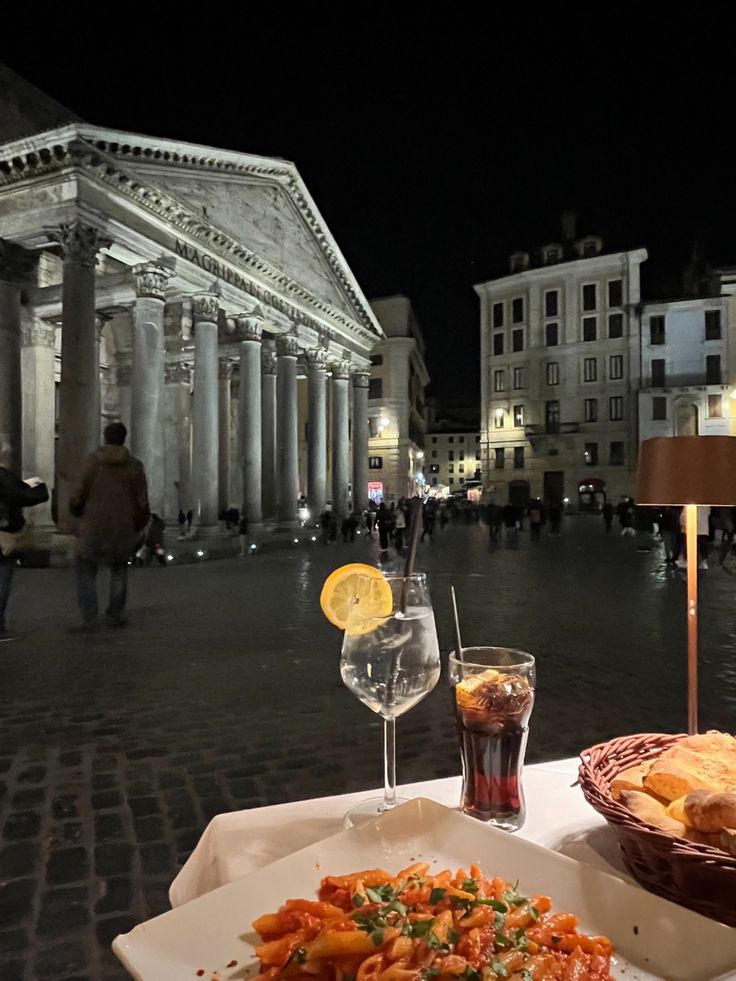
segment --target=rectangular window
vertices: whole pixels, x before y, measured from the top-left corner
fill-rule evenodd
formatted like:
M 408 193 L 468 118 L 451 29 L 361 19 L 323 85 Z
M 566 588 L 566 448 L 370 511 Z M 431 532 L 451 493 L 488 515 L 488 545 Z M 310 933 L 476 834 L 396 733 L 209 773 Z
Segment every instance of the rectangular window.
M 437 438 L 436 436 L 432 436 L 432 443 L 435 444 L 437 443 Z
M 585 442 L 584 461 L 586 465 L 594 466 L 598 464 L 598 446 L 597 442 Z
M 504 351 L 504 336 L 501 332 L 493 335 L 493 355 L 503 355 Z
M 383 460 L 381 456 L 370 456 L 369 459 L 369 469 L 375 470 L 378 469 L 382 469 L 383 465 Z
M 454 485 L 454 477 L 449 477 L 449 483 L 450 485 Z
M 500 469 L 504 469 L 505 459 L 505 448 L 501 447 L 495 449 L 495 468 Z
M 448 439 L 448 443 L 454 443 L 454 436 L 449 436 Z
M 582 307 L 584 311 L 591 311 L 597 309 L 597 288 L 596 284 L 587 284 L 583 286 L 582 295 Z
M 589 398 L 584 400 L 584 414 L 585 422 L 597 422 L 598 418 L 598 400 L 595 398 Z
M 503 327 L 504 325 L 504 303 L 501 301 L 493 304 L 492 311 L 492 323 L 494 328 Z
M 460 435 L 458 441 L 460 444 L 464 444 L 465 440 L 465 439 L 464 435 Z
M 383 364 L 383 354 L 375 354 L 370 356 L 370 364 L 373 366 L 379 366 Z
M 559 345 L 559 324 L 556 322 L 546 324 L 545 329 L 545 342 L 548 347 Z
M 593 382 L 597 381 L 597 358 L 585 358 L 583 361 L 583 373 L 585 382 Z
M 667 398 L 663 396 L 656 396 L 652 398 L 652 420 L 667 420 Z
M 448 461 L 454 461 L 454 450 L 449 450 L 448 453 Z
M 379 399 L 383 397 L 383 390 L 382 385 L 383 379 L 379 378 L 369 378 L 368 399 Z
M 464 473 L 464 465 L 460 465 L 458 469 L 459 469 L 459 473 Z
M 476 450 L 475 454 L 475 458 L 478 462 L 481 458 L 481 454 L 480 450 Z
M 432 450 L 431 453 L 432 458 L 437 458 L 438 454 L 438 451 L 436 450 Z
M 512 333 L 512 352 L 520 352 L 524 350 L 524 329 L 515 329 Z
M 621 441 L 612 441 L 610 444 L 610 458 L 609 456 L 610 465 L 619 466 L 624 464 L 624 443 Z
M 706 357 L 706 384 L 721 384 L 721 359 L 719 355 L 710 355 Z
M 721 339 L 721 310 L 709 310 L 705 312 L 705 341 Z
M 622 304 L 622 280 L 619 279 L 608 282 L 608 307 L 620 307 Z
M 496 429 L 500 429 L 504 428 L 504 419 L 505 413 L 502 411 L 494 413 L 494 426 Z
M 559 364 L 556 362 L 548 362 L 546 366 L 546 380 L 548 385 L 555 385 L 559 384 Z
M 554 317 L 558 316 L 559 304 L 559 294 L 558 290 L 545 291 L 545 317 Z
M 524 369 L 521 367 L 513 367 L 513 389 L 520 389 L 524 387 L 523 374 Z
M 585 317 L 583 320 L 583 341 L 595 341 L 597 338 L 597 317 Z
M 475 441 L 476 443 L 480 443 L 480 435 L 475 435 Z
M 559 420 L 560 414 L 559 405 L 559 401 L 554 400 L 545 402 L 545 428 L 547 433 L 555 433 L 559 432 Z
M 608 321 L 608 335 L 609 339 L 621 338 L 623 335 L 623 314 L 619 313 L 609 314 Z
M 524 301 L 523 297 L 519 297 L 512 300 L 512 322 L 515 324 L 524 322 Z
M 513 410 L 514 426 L 518 428 L 524 426 L 524 405 L 514 405 Z
M 665 359 L 653 359 L 651 362 L 651 383 L 653 387 L 665 387 Z
M 524 447 L 523 446 L 519 447 L 514 447 L 514 469 L 523 469 L 525 464 L 524 457 Z
M 448 464 L 448 473 L 454 473 L 454 464 Z
M 711 395 L 709 394 L 707 398 L 708 410 L 708 418 L 723 418 L 723 400 L 721 394 L 715 394 Z
M 665 318 L 662 314 L 655 316 L 651 316 L 649 324 L 650 328 L 650 345 L 661 345 L 665 343 Z
M 458 459 L 461 461 L 465 460 L 464 459 L 464 452 L 462 451 L 460 451 L 458 455 Z
M 612 421 L 618 421 L 623 419 L 623 396 L 614 396 L 609 398 L 609 419 Z
M 502 369 L 494 371 L 494 392 L 501 392 L 505 391 L 505 380 L 506 374 L 505 370 Z
M 623 355 L 611 355 L 609 359 L 609 380 L 619 380 L 623 378 Z

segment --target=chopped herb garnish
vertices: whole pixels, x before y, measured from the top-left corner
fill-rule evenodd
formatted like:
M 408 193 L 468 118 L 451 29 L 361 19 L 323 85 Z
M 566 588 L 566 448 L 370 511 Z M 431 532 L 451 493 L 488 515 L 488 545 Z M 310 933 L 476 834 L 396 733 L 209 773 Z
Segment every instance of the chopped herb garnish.
M 289 960 L 301 964 L 305 963 L 307 958 L 307 952 L 305 948 L 298 947 L 293 952 Z
M 430 949 L 434 949 L 439 950 L 443 945 L 440 939 L 434 931 L 435 930 L 431 930 L 427 933 L 426 940 L 427 944 Z
M 521 981 L 534 981 L 533 975 L 524 967 L 520 972 L 520 977 Z
M 540 912 L 535 906 L 531 905 L 529 908 L 529 913 L 534 922 L 539 922 L 540 918 Z
M 495 911 L 494 916 L 494 929 L 498 931 L 502 929 L 505 924 L 505 914 Z
M 500 961 L 497 960 L 492 962 L 491 968 L 497 976 L 504 978 L 508 976 L 508 970 L 506 966 Z
M 375 946 L 378 947 L 383 944 L 384 934 L 384 929 L 377 929 L 370 933 L 370 937 Z
M 447 889 L 436 887 L 438 888 L 433 888 L 430 894 L 429 902 L 433 905 L 440 902 L 446 894 Z
M 526 949 L 529 942 L 524 929 L 522 928 L 518 928 L 512 933 L 514 946 L 520 949 Z
M 451 944 L 456 944 L 460 939 L 460 933 L 453 928 L 449 928 L 448 933 L 448 942 Z
M 478 886 L 474 879 L 468 879 L 463 881 L 461 888 L 464 892 L 477 893 L 478 891 Z
M 395 912 L 401 915 L 401 916 L 405 916 L 407 912 L 407 907 L 402 903 L 398 900 L 393 900 L 386 906 L 385 911 L 386 913 Z
M 502 933 L 496 930 L 494 937 L 495 943 L 497 947 L 507 948 L 512 946 L 512 941 Z
M 436 921 L 433 919 L 418 921 L 412 924 L 412 936 L 417 937 L 423 937 L 428 935 Z
M 505 913 L 509 910 L 506 904 L 497 900 L 491 898 L 491 899 L 475 899 L 475 905 L 486 906 L 491 907 L 495 912 Z
M 363 906 L 365 902 L 365 897 L 359 893 L 355 893 L 352 898 L 352 905 L 357 908 Z
M 517 890 L 518 883 L 506 891 L 503 896 L 503 900 L 509 905 L 520 906 L 527 902 L 527 899 L 519 894 Z
M 481 981 L 481 975 L 469 965 L 468 965 L 460 976 L 468 981 Z
M 426 981 L 437 976 L 440 972 L 438 968 L 433 967 L 429 967 L 421 972 L 421 977 Z

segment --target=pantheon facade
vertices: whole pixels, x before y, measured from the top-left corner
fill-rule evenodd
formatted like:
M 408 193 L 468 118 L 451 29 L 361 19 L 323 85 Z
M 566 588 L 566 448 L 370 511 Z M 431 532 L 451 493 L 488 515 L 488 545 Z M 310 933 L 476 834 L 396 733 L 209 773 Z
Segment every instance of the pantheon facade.
M 191 509 L 196 529 L 214 529 L 223 506 L 241 507 L 251 524 L 294 521 L 300 494 L 306 494 L 313 514 L 330 502 L 338 514 L 366 503 L 368 487 L 368 386 L 371 348 L 384 334 L 293 163 L 109 130 L 75 122 L 0 144 L 0 437 L 11 444 L 16 470 L 24 476 L 39 475 L 53 487 L 53 507 L 36 520 L 63 533 L 70 530 L 68 502 L 84 456 L 99 445 L 104 424 L 119 418 L 129 427 L 131 452 L 146 464 L 152 510 L 172 522 Z

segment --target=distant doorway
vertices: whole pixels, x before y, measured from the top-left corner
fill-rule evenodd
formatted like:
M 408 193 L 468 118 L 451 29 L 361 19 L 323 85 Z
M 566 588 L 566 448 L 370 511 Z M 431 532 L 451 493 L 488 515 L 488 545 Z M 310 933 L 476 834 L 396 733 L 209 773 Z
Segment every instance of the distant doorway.
M 510 481 L 509 488 L 509 494 L 508 503 L 517 508 L 525 509 L 529 503 L 530 497 L 530 486 L 528 481 L 522 480 Z
M 564 471 L 549 471 L 544 473 L 544 501 L 549 505 L 562 505 L 564 498 Z
M 699 410 L 697 405 L 687 401 L 677 401 L 675 407 L 675 436 L 692 436 L 699 435 Z

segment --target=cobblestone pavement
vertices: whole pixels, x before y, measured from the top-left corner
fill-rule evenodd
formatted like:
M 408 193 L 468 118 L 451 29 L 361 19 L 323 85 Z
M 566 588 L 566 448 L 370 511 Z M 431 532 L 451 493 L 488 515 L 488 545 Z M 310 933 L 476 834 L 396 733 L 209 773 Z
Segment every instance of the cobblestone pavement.
M 381 780 L 381 724 L 342 687 L 338 671 L 339 635 L 318 613 L 318 592 L 326 572 L 347 560 L 377 557 L 365 537 L 354 545 L 309 545 L 247 559 L 133 573 L 130 628 L 87 637 L 67 636 L 63 627 L 74 621 L 73 586 L 69 570 L 19 571 L 9 616 L 25 637 L 0 646 L 0 977 L 2 981 L 116 979 L 125 976 L 108 950 L 114 935 L 167 908 L 167 886 L 212 816 L 218 812 L 376 786 Z M 447 591 L 452 582 L 458 591 L 465 642 L 517 645 L 538 655 L 538 701 L 532 721 L 530 757 L 534 760 L 570 755 L 594 741 L 633 731 L 679 730 L 685 725 L 684 586 L 680 573 L 665 571 L 660 550 L 637 552 L 635 541 L 605 535 L 596 517 L 568 518 L 563 537 L 488 551 L 483 527 L 450 527 L 420 551 L 420 562 L 430 574 L 442 650 L 452 646 Z M 736 673 L 733 607 L 736 577 L 716 567 L 701 577 L 701 717 L 703 726 L 734 726 Z M 447 687 L 442 681 L 433 694 L 399 722 L 399 777 L 405 781 L 452 774 L 458 767 Z

